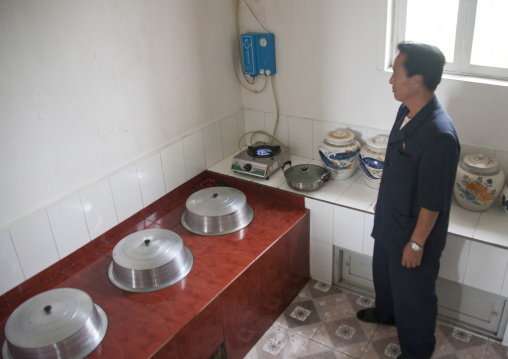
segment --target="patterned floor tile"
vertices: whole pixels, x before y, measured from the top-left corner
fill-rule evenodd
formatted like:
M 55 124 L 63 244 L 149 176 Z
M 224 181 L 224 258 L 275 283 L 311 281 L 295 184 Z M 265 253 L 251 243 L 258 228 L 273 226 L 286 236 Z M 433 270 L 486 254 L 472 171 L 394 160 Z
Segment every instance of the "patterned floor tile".
M 362 322 L 357 319 L 355 315 L 348 313 L 336 308 L 332 312 L 318 330 L 312 339 L 317 342 L 340 352 L 346 354 L 355 358 L 359 358 L 367 346 L 378 325 Z
M 401 353 L 396 328 L 392 326 L 379 325 L 376 330 L 369 344 L 362 355 L 362 359 L 382 359 L 397 358 Z
M 508 348 L 498 343 L 492 342 L 494 341 L 490 341 L 488 342 L 487 351 L 485 357 L 485 359 L 504 359 L 508 358 Z
M 479 359 L 484 358 L 488 344 L 488 340 L 484 338 L 474 335 L 460 329 L 447 326 L 442 324 L 438 324 L 436 330 L 436 349 L 432 358 L 439 359 L 448 358 L 448 355 L 455 354 L 457 358 L 472 359 Z
M 297 358 L 298 353 L 303 349 L 309 340 L 309 339 L 303 337 L 276 325 L 273 325 L 256 344 L 247 355 L 244 359 L 292 359 Z
M 335 351 L 330 348 L 310 340 L 305 347 L 299 354 L 297 358 L 300 359 L 352 359 L 348 356 L 339 352 Z

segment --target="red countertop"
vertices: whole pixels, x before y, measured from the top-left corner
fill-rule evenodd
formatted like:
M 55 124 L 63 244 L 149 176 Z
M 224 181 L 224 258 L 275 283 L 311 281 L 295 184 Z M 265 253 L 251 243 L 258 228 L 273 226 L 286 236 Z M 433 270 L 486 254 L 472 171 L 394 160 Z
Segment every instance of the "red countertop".
M 69 287 L 83 290 L 106 312 L 109 322 L 107 334 L 101 344 L 90 354 L 88 358 L 191 358 L 205 358 L 211 354 L 210 348 L 215 348 L 225 340 L 229 358 L 242 357 L 291 301 L 309 277 L 308 247 L 309 231 L 309 215 L 301 196 L 210 172 L 204 172 L 74 253 L 0 297 L 0 338 L 3 344 L 5 323 L 13 310 L 26 300 L 42 292 L 56 288 Z M 112 285 L 107 276 L 107 270 L 112 260 L 112 252 L 115 245 L 128 234 L 148 228 L 162 228 L 176 232 L 194 255 L 194 265 L 187 277 L 168 288 L 148 293 L 134 293 L 123 291 Z M 215 181 L 239 189 L 244 193 L 255 214 L 252 223 L 242 230 L 223 236 L 201 236 L 188 232 L 180 223 L 180 215 L 184 211 L 186 199 L 197 190 Z

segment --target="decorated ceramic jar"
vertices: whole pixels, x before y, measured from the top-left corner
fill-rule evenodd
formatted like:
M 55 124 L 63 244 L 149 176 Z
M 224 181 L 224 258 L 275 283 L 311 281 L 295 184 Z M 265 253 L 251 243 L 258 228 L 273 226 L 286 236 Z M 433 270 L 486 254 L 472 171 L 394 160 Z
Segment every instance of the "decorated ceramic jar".
M 369 138 L 366 145 L 361 148 L 359 156 L 359 162 L 366 184 L 373 189 L 378 189 L 380 182 L 384 165 L 385 155 L 389 137 L 384 135 L 380 135 Z
M 345 130 L 336 130 L 328 133 L 318 148 L 323 165 L 331 172 L 332 179 L 341 180 L 346 179 L 352 176 L 358 166 L 359 154 L 361 147 L 358 141 L 356 140 L 353 132 Z
M 506 213 L 508 214 L 508 183 L 504 188 L 502 194 L 501 193 L 502 206 Z
M 496 159 L 480 154 L 472 154 L 464 157 L 458 166 L 454 191 L 455 197 L 459 205 L 466 209 L 473 211 L 485 211 L 493 204 L 496 198 L 501 192 L 505 184 L 505 176 L 503 172 L 500 168 Z

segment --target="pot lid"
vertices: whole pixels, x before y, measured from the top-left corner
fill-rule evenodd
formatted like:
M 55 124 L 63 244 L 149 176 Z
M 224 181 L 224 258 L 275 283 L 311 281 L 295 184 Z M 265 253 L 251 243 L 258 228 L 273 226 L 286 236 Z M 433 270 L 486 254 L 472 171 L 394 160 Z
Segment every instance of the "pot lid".
M 299 183 L 307 183 L 312 184 L 318 181 L 322 180 L 322 176 L 328 172 L 325 168 L 317 165 L 309 164 L 302 164 L 298 165 L 292 166 L 284 172 L 285 177 L 291 181 Z
M 5 328 L 6 342 L 3 349 L 4 358 L 79 358 L 84 357 L 93 351 L 104 338 L 108 324 L 107 318 L 103 310 L 98 306 L 94 304 L 88 294 L 80 290 L 71 288 L 59 288 L 42 293 L 27 300 L 12 313 L 7 322 Z
M 374 136 L 369 138 L 367 141 L 367 145 L 380 149 L 384 149 L 387 147 L 388 143 L 389 137 L 385 135 L 377 135 L 379 136 Z
M 481 154 L 471 154 L 464 157 L 463 161 L 467 168 L 473 171 L 484 173 L 495 172 L 498 168 L 498 161 L 494 158 Z
M 186 210 L 198 216 L 207 217 L 215 217 L 222 216 L 234 213 L 245 207 L 247 203 L 245 195 L 240 191 L 236 189 L 228 187 L 211 187 L 199 191 L 193 194 L 187 199 L 186 206 Z
M 328 132 L 325 139 L 326 142 L 333 145 L 345 145 L 351 142 L 355 139 L 355 136 L 353 132 L 345 130 L 341 130 L 339 129 L 337 130 Z

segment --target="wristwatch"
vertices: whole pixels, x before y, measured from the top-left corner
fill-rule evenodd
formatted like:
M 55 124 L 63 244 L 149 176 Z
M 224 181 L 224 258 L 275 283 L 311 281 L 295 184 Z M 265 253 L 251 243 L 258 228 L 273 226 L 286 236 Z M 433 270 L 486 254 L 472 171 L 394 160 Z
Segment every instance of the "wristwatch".
M 422 251 L 423 249 L 424 248 L 417 243 L 411 240 L 410 239 L 410 243 L 412 250 L 417 251 Z

